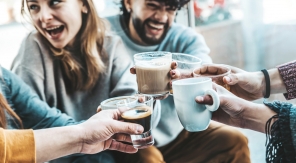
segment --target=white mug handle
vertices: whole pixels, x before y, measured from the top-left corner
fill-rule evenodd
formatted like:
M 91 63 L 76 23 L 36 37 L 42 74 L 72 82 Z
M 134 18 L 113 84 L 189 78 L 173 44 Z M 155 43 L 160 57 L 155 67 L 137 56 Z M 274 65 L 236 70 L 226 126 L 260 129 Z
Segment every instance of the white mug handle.
M 216 91 L 215 91 L 211 89 L 207 90 L 205 93 L 205 95 L 209 95 L 211 96 L 213 100 L 213 104 L 211 105 L 205 105 L 208 110 L 214 112 L 212 111 L 216 111 L 219 107 L 220 105 L 220 101 L 219 96 Z

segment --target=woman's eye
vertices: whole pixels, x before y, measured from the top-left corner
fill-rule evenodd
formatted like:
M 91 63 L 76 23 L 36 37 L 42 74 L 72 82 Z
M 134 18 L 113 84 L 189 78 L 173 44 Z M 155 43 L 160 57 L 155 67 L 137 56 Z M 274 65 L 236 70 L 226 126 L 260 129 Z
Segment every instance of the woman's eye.
M 31 10 L 35 10 L 39 7 L 36 5 L 30 5 L 29 8 Z
M 61 2 L 59 1 L 61 0 L 51 0 L 50 3 L 50 5 L 55 5 Z

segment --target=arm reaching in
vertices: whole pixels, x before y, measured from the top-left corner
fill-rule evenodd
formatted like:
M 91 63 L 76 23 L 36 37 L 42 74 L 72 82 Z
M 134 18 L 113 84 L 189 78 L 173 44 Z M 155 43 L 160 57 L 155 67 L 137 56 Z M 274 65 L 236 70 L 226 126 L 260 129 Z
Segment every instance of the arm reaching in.
M 107 149 L 112 150 L 117 150 L 123 152 L 130 153 L 134 153 L 138 151 L 133 146 L 122 143 L 122 141 L 127 142 L 131 142 L 129 134 L 137 134 L 142 133 L 143 127 L 137 124 L 129 123 L 118 121 L 120 118 L 120 114 L 119 110 L 107 110 L 96 114 L 92 117 L 83 123 L 76 125 L 61 127 L 39 130 L 35 130 L 34 132 L 36 148 L 36 152 L 37 162 L 43 162 L 71 154 L 77 153 L 92 154 L 100 152 Z
M 220 99 L 220 106 L 218 110 L 213 113 L 212 119 L 219 122 L 236 127 L 245 128 L 265 133 L 265 127 L 266 123 L 272 116 L 276 115 L 276 113 L 263 104 L 257 104 L 243 99 L 236 96 L 224 88 L 214 83 L 213 82 L 213 86 L 219 95 Z M 204 104 L 212 104 L 212 99 L 208 96 L 197 96 L 195 100 L 197 103 Z
M 229 66 L 233 72 L 229 75 L 224 77 L 223 79 L 224 83 L 230 85 L 231 89 L 231 92 L 237 96 L 247 100 L 255 100 L 264 97 L 266 89 L 265 80 L 263 73 L 261 71 L 255 72 L 248 72 L 235 67 Z M 270 78 L 271 95 L 272 94 L 281 93 L 285 93 L 286 91 L 285 86 L 277 69 L 275 68 L 268 70 L 268 71 Z

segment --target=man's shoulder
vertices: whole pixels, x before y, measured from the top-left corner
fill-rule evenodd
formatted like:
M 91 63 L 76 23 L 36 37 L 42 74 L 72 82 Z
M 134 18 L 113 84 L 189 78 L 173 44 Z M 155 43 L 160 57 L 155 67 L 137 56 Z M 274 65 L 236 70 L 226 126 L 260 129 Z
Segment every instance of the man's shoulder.
M 187 26 L 175 23 L 171 26 L 169 33 L 168 31 L 168 36 L 167 36 L 169 41 L 176 40 L 180 41 L 184 41 L 186 40 L 190 42 L 194 40 L 195 41 L 202 40 L 204 39 L 203 36 L 196 31 L 192 28 Z
M 185 37 L 186 37 L 195 36 L 193 37 L 200 35 L 197 31 L 193 30 L 195 29 L 181 24 L 175 23 L 173 23 L 170 29 L 170 33 L 174 35 L 179 35 Z

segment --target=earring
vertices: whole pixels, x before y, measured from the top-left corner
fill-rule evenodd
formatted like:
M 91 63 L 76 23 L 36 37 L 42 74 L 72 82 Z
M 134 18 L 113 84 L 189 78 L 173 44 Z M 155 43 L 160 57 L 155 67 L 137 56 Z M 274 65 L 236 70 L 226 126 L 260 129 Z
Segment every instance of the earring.
M 131 9 L 127 9 L 127 12 L 130 13 Z
M 88 10 L 86 9 L 82 11 L 84 12 L 83 13 L 87 14 L 88 12 Z

